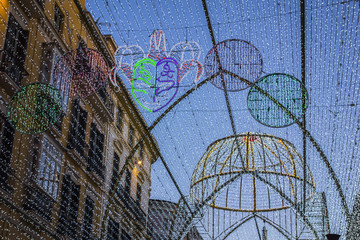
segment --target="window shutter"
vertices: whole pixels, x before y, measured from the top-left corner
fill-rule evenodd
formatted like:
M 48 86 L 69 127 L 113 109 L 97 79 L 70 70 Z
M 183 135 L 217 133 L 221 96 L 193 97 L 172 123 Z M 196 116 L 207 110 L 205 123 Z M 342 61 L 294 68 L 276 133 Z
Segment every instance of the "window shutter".
M 95 160 L 95 154 L 96 136 L 96 125 L 93 123 L 91 123 L 90 136 L 90 143 L 88 157 L 90 170 L 94 168 Z
M 14 135 L 15 130 L 14 129 L 9 122 L 5 119 L 4 120 L 4 125 L 3 132 L 0 134 L 3 134 L 2 142 L 0 144 L 0 174 L 0 186 L 4 184 L 7 187 L 10 164 L 10 162 L 12 155 L 12 151 Z
M 85 142 L 86 124 L 87 118 L 87 114 L 86 110 L 81 109 L 81 107 L 79 107 L 80 111 L 79 127 L 78 130 L 79 131 L 78 136 L 79 150 L 81 155 L 83 155 L 84 151 Z
M 64 234 L 74 239 L 75 239 L 77 231 L 77 227 L 78 225 L 77 221 L 79 201 L 80 190 L 80 186 L 75 184 L 71 179 L 69 175 L 64 175 L 62 189 L 59 219 L 58 227 L 58 231 L 60 234 Z
M 126 169 L 126 173 L 125 184 L 125 192 L 129 194 L 130 194 L 131 177 L 131 174 L 129 170 L 130 169 Z
M 107 240 L 118 240 L 119 238 L 119 223 L 115 222 L 112 218 L 109 218 L 108 225 L 108 227 Z
M 114 155 L 113 168 L 112 179 L 112 183 L 111 181 L 112 186 L 111 187 L 113 188 L 119 175 L 119 157 L 115 152 Z
M 68 147 L 72 149 L 75 148 L 76 144 L 76 132 L 78 128 L 78 119 L 79 103 L 78 101 L 80 100 L 74 100 L 72 106 L 71 121 L 70 125 L 69 140 L 68 138 L 69 145 Z
M 26 56 L 27 44 L 29 32 L 23 29 L 12 14 L 10 14 L 8 24 L 4 48 L 3 62 L 8 64 L 6 70 L 10 77 L 13 78 L 16 83 L 19 84 L 24 71 L 24 65 Z
M 94 201 L 88 196 L 87 195 L 85 202 L 85 210 L 84 215 L 83 230 L 82 239 L 85 240 L 92 239 L 92 233 L 91 235 L 92 230 L 92 226 L 94 209 Z

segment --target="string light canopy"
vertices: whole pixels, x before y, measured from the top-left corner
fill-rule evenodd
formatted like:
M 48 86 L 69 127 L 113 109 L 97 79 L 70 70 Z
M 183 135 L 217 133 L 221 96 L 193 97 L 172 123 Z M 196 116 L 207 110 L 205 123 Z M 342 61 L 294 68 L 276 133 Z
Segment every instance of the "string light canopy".
M 94 93 L 100 88 L 104 85 L 108 77 L 108 66 L 102 54 L 97 51 L 96 50 L 79 46 L 78 48 L 67 53 L 63 57 L 59 59 L 54 68 L 53 73 L 56 77 L 54 83 L 54 85 L 59 87 L 61 89 L 65 89 L 70 85 L 70 97 L 85 97 L 89 96 Z
M 51 85 L 43 83 L 33 83 L 24 87 L 17 92 L 15 94 L 10 101 L 8 109 L 8 115 L 10 123 L 20 132 L 28 134 L 37 134 L 45 131 L 51 127 L 59 118 L 62 112 L 61 103 L 61 96 L 58 89 Z
M 306 184 L 309 197 L 313 195 L 315 191 L 315 186 L 311 171 L 307 169 L 307 179 L 305 183 L 302 177 L 304 164 L 302 158 L 291 143 L 283 139 L 268 134 L 252 133 L 249 132 L 217 140 L 210 145 L 198 163 L 193 173 L 190 191 L 192 196 L 200 202 L 214 208 L 239 212 L 266 212 L 287 209 L 301 202 L 302 185 Z M 255 174 L 265 181 L 259 181 Z M 291 201 L 285 201 L 284 196 Z
M 223 80 L 227 91 L 238 91 L 243 90 L 249 87 L 246 81 L 255 82 L 260 76 L 262 72 L 263 62 L 260 51 L 250 43 L 246 41 L 237 39 L 230 39 L 221 42 L 214 46 L 207 54 L 205 60 L 205 70 L 206 78 L 224 70 L 237 75 L 240 78 L 236 78 L 232 75 L 227 73 L 222 73 L 218 76 L 212 79 L 211 82 L 214 86 L 220 89 L 224 89 Z M 246 80 L 242 81 L 242 79 Z
M 294 123 L 304 115 L 308 105 L 308 94 L 305 87 L 303 85 L 298 79 L 290 75 L 281 73 L 275 73 L 263 77 L 253 85 L 248 94 L 247 102 L 251 115 L 259 122 L 270 127 L 285 127 Z

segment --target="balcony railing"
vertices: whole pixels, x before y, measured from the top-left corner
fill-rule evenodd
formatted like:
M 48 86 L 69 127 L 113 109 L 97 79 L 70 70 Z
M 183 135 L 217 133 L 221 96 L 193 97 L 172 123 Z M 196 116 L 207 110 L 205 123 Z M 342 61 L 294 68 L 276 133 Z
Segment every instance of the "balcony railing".
M 116 192 L 117 197 L 123 202 L 124 206 L 132 212 L 137 220 L 145 226 L 146 222 L 146 215 L 139 205 L 130 195 L 128 192 L 126 192 L 124 187 L 123 187 L 120 183 Z

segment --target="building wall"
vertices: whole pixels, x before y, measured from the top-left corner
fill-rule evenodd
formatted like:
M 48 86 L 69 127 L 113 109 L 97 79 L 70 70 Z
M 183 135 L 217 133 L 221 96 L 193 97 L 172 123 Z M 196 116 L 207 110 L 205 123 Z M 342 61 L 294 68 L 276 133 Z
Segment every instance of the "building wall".
M 119 223 L 119 233 L 123 228 L 134 239 L 148 238 L 145 228 L 145 224 L 135 217 L 139 211 L 147 216 L 151 181 L 151 165 L 158 157 L 158 147 L 152 135 L 144 141 L 144 154 L 141 164 L 138 164 L 139 152 L 132 158 L 128 167 L 131 173 L 131 186 L 130 197 L 124 198 L 123 193 L 115 197 L 115 202 L 109 206 L 110 211 L 108 216 L 104 216 L 106 206 L 112 193 L 111 186 L 114 152 L 118 152 L 120 159 L 119 172 L 132 149 L 128 144 L 128 134 L 130 124 L 134 129 L 135 134 L 134 143 L 138 141 L 145 132 L 146 124 L 125 88 L 118 92 L 110 83 L 106 87 L 108 107 L 97 93 L 87 98 L 78 99 L 80 107 L 87 112 L 84 156 L 79 155 L 75 150 L 69 147 L 69 137 L 71 129 L 72 112 L 75 105 L 74 99 L 70 99 L 59 129 L 54 126 L 42 134 L 30 135 L 14 131 L 9 162 L 10 168 L 0 174 L 7 175 L 6 181 L 0 178 L 0 239 L 71 239 L 66 234 L 59 232 L 60 212 L 64 205 L 62 198 L 66 198 L 64 182 L 69 180 L 72 194 L 79 187 L 78 206 L 70 201 L 69 207 L 76 207 L 76 239 L 80 239 L 84 228 L 87 208 L 85 204 L 87 198 L 94 202 L 91 235 L 95 239 L 107 235 L 109 215 Z M 7 107 L 12 96 L 22 87 L 38 81 L 50 81 L 51 76 L 46 77 L 51 70 L 43 65 L 46 61 L 45 50 L 53 52 L 55 48 L 60 56 L 77 48 L 81 38 L 88 47 L 107 54 L 107 60 L 112 66 L 115 59 L 111 56 L 116 46 L 112 39 L 102 37 L 90 14 L 84 9 L 85 1 L 71 0 L 13 0 L 11 1 L 2 1 L 0 7 L 0 46 L 3 50 L 10 15 L 14 17 L 23 30 L 27 31 L 26 55 L 23 74 L 18 78 L 12 77 L 3 57 L 0 58 L 0 79 L 1 141 L 5 140 L 4 129 L 10 129 L 6 122 Z M 88 155 L 92 123 L 96 123 L 98 130 L 104 135 L 103 162 L 103 179 L 96 171 L 88 169 Z M 48 188 L 40 174 L 45 157 L 46 153 L 45 145 L 59 153 L 50 163 L 56 163 L 59 168 L 53 171 L 52 191 Z M 57 31 L 54 21 L 56 3 L 63 16 L 61 31 Z M 116 126 L 118 108 L 123 110 L 122 130 Z M 136 203 L 137 182 L 141 183 L 141 203 Z M 125 186 L 125 179 L 123 174 L 120 178 L 121 185 Z M 7 164 L 1 157 L 0 162 Z M 0 153 L 6 151 L 1 147 Z M 0 142 L 3 147 L 5 142 Z

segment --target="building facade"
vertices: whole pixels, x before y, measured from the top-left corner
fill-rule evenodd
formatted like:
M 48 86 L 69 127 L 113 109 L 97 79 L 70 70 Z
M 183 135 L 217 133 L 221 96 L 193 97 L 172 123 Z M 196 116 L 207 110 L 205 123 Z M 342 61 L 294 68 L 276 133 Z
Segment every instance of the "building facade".
M 37 82 L 52 84 L 54 80 L 53 70 L 59 59 L 66 53 L 80 47 L 94 49 L 103 55 L 110 69 L 115 63 L 113 55 L 117 47 L 111 36 L 102 36 L 92 16 L 85 10 L 85 0 L 3 0 L 0 7 L 0 96 L 0 239 L 107 239 L 111 240 L 126 239 L 150 239 L 146 230 L 151 180 L 150 175 L 152 163 L 157 159 L 159 150 L 156 141 L 152 135 L 145 139 L 127 165 L 125 161 L 138 141 L 146 132 L 147 125 L 120 79 L 116 80 L 122 89 L 109 82 L 89 97 L 71 97 L 66 89 L 60 89 L 62 96 L 61 118 L 49 129 L 41 134 L 25 134 L 16 130 L 7 117 L 8 106 L 15 93 L 29 84 Z
M 174 214 L 176 207 L 176 203 L 168 201 L 162 200 L 150 199 L 149 210 L 149 221 L 148 228 L 149 234 L 153 240 L 168 240 L 170 234 L 172 221 L 173 221 Z M 183 238 L 182 240 L 201 240 L 203 239 L 195 226 L 190 229 L 190 230 Z

